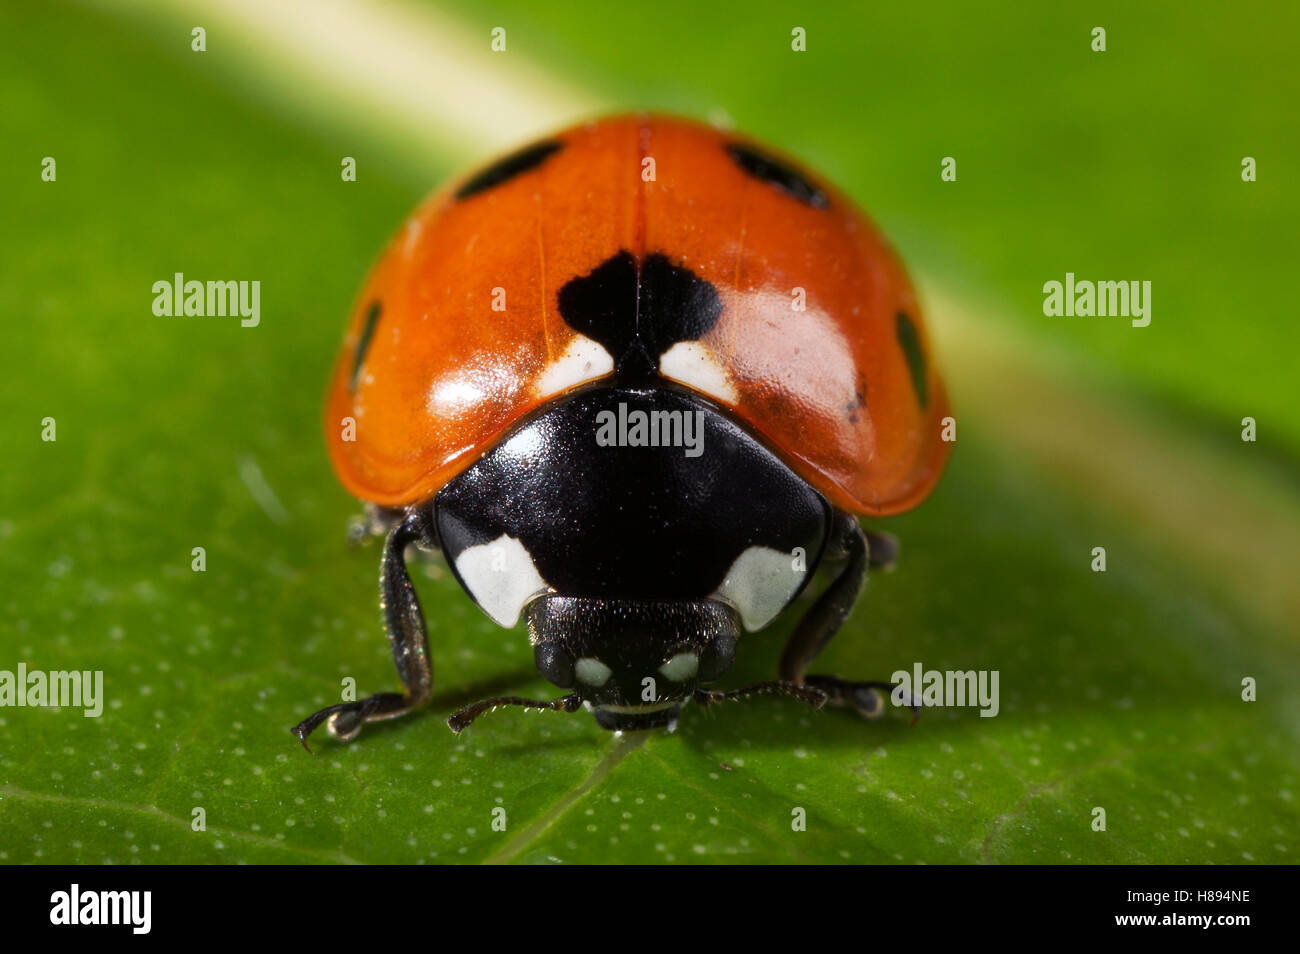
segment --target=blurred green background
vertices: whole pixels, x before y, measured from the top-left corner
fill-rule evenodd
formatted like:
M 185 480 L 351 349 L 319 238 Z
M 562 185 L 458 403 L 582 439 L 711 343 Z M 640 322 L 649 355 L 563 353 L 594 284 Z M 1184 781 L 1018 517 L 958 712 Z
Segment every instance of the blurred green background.
M 7 4 L 0 12 L 0 313 L 7 355 L 0 477 L 0 669 L 104 669 L 108 704 L 100 720 L 67 710 L 0 709 L 0 862 L 476 861 L 1291 862 L 1297 853 L 1300 720 L 1297 567 L 1300 426 L 1293 349 L 1299 11 L 1280 4 L 1062 4 L 997 12 L 979 4 L 813 5 L 793 14 L 786 4 L 210 3 Z M 320 401 L 351 300 L 375 255 L 415 202 L 444 178 L 553 125 L 633 107 L 722 120 L 799 156 L 857 197 L 898 246 L 920 281 L 959 419 L 959 445 L 940 489 L 917 512 L 879 523 L 904 540 L 899 571 L 874 579 L 824 668 L 871 678 L 910 666 L 1001 671 L 1002 714 L 990 720 L 967 708 L 872 723 L 775 701 L 686 714 L 677 733 L 613 740 L 588 718 L 503 711 L 457 739 L 441 723 L 447 711 L 490 692 L 546 693 L 523 634 L 494 628 L 436 563 L 417 571 L 439 682 L 432 712 L 303 753 L 286 729 L 354 677 L 364 693 L 396 684 L 376 609 L 377 548 L 347 549 L 343 530 L 357 507 L 332 477 L 319 429 Z M 153 317 L 151 285 L 176 273 L 262 281 L 262 325 Z M 1152 281 L 1152 325 L 1042 315 L 1042 284 L 1065 275 Z M 727 685 L 769 676 L 795 613 L 748 643 Z M 1093 546 L 1107 547 L 1108 572 L 1090 572 Z M 341 157 L 357 157 L 358 181 L 340 181 Z M 957 182 L 939 181 L 942 157 L 957 158 Z M 506 28 L 507 52 L 491 53 L 489 30 Z M 1239 439 L 1244 416 L 1258 420 L 1258 442 Z M 807 29 L 807 52 L 790 51 L 792 27 Z M 1241 181 L 1242 157 L 1257 159 L 1258 182 Z M 1258 679 L 1258 702 L 1240 700 L 1244 677 Z M 194 546 L 207 548 L 207 572 L 190 571 Z M 191 27 L 207 29 L 207 52 L 191 50 Z M 58 442 L 40 440 L 44 417 L 57 419 Z M 57 182 L 40 180 L 44 156 L 56 157 Z M 1095 26 L 1107 29 L 1107 52 L 1089 49 Z M 807 810 L 808 831 L 791 831 L 793 809 Z M 1107 831 L 1092 830 L 1093 808 L 1106 808 Z

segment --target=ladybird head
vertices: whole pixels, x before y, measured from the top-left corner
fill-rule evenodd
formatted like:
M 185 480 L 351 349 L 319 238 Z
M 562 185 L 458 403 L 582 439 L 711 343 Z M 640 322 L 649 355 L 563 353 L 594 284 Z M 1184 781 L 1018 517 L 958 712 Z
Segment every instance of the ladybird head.
M 526 619 L 539 671 L 550 681 L 580 697 L 603 727 L 611 729 L 642 729 L 675 723 L 681 704 L 694 696 L 697 689 L 723 675 L 733 663 L 741 622 L 736 610 L 719 600 L 675 601 L 640 601 L 544 596 L 529 604 Z
M 620 600 L 544 595 L 530 602 L 525 614 L 539 672 L 570 694 L 548 701 L 509 696 L 487 699 L 459 710 L 447 722 L 458 733 L 482 714 L 503 705 L 573 712 L 586 705 L 602 727 L 618 731 L 673 727 L 686 700 L 707 704 L 727 699 L 741 699 L 761 693 L 781 693 L 818 708 L 827 700 L 822 690 L 788 681 L 765 682 L 722 693 L 704 687 L 730 669 L 742 620 L 734 607 L 720 600 Z

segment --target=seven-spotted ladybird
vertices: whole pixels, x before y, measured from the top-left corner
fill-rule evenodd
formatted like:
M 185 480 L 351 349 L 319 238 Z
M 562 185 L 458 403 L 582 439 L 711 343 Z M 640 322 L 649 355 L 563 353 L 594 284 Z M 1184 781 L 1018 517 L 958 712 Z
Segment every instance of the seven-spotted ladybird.
M 950 449 L 939 433 L 948 408 L 912 287 L 894 251 L 847 198 L 784 157 L 742 138 L 679 119 L 628 115 L 583 125 L 527 147 L 440 192 L 416 211 L 382 256 L 359 297 L 327 399 L 325 422 L 331 456 L 342 483 L 384 519 L 387 536 L 379 574 L 384 621 L 404 690 L 330 706 L 294 727 L 301 741 L 324 721 L 336 738 L 352 739 L 365 723 L 401 716 L 428 703 L 434 680 L 423 615 L 403 560 L 408 545 L 442 551 L 457 581 L 493 621 L 512 628 L 523 615 L 540 673 L 569 693 L 551 701 L 502 696 L 468 706 L 447 720 L 456 732 L 493 706 L 512 705 L 574 711 L 585 704 L 606 729 L 638 729 L 674 724 L 682 706 L 774 690 L 818 706 L 829 700 L 873 715 L 884 706 L 873 684 L 806 672 L 854 606 L 869 568 L 893 561 L 893 538 L 859 529 L 857 515 L 892 515 L 919 504 L 938 480 Z M 706 688 L 730 668 L 741 632 L 765 628 L 797 596 L 819 566 L 832 566 L 834 579 L 797 624 L 780 661 L 779 680 L 726 692 Z

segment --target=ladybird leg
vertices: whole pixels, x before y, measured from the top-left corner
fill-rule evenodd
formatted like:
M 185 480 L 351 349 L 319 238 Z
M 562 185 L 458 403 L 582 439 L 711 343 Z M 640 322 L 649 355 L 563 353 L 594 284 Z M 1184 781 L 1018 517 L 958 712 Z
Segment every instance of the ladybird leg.
M 894 684 L 886 682 L 854 682 L 831 675 L 808 675 L 807 670 L 812 661 L 825 647 L 847 619 L 864 586 L 869 566 L 891 566 L 898 553 L 897 540 L 890 535 L 876 532 L 864 533 L 852 515 L 837 511 L 834 519 L 833 536 L 827 557 L 844 560 L 844 565 L 831 583 L 797 625 L 787 644 L 780 661 L 779 672 L 781 680 L 820 689 L 832 705 L 851 706 L 865 717 L 879 716 L 885 708 L 877 690 L 894 691 Z M 915 714 L 920 708 L 912 705 Z
M 425 624 L 419 601 L 406 569 L 405 550 L 410 543 L 436 544 L 426 513 L 413 510 L 392 528 L 388 536 L 381 563 L 380 589 L 386 629 L 399 675 L 405 689 L 405 693 L 379 693 L 358 701 L 333 705 L 312 715 L 292 729 L 306 747 L 306 737 L 323 722 L 333 737 L 346 741 L 356 737 L 364 723 L 397 718 L 425 704 L 431 695 L 433 678 Z

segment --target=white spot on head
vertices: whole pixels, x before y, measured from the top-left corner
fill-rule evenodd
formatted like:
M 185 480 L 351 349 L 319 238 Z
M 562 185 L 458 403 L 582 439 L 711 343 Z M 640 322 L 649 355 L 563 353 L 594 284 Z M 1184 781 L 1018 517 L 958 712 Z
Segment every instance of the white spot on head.
M 697 341 L 679 341 L 660 356 L 659 374 L 729 404 L 738 404 L 738 394 L 729 374 L 708 347 Z
M 751 546 L 735 560 L 715 595 L 736 606 L 746 631 L 754 631 L 762 628 L 772 621 L 791 600 L 804 579 L 806 572 L 794 569 L 795 564 L 790 555 L 765 546 Z
M 612 674 L 610 668 L 598 659 L 591 657 L 582 657 L 575 663 L 575 673 L 577 680 L 590 686 L 597 687 L 602 686 L 607 683 Z
M 576 335 L 559 358 L 546 367 L 536 382 L 535 389 L 539 397 L 547 397 L 567 390 L 579 384 L 605 376 L 614 370 L 614 361 L 608 351 L 597 342 L 583 335 Z
M 682 682 L 693 678 L 697 675 L 699 667 L 699 656 L 692 652 L 681 652 L 673 656 L 659 668 L 659 672 L 664 678 L 674 682 Z
M 494 541 L 467 548 L 456 558 L 455 567 L 467 590 L 481 608 L 499 625 L 509 628 L 516 624 L 523 607 L 531 598 L 547 590 L 548 586 L 541 577 L 527 551 L 519 540 L 504 534 Z

